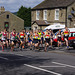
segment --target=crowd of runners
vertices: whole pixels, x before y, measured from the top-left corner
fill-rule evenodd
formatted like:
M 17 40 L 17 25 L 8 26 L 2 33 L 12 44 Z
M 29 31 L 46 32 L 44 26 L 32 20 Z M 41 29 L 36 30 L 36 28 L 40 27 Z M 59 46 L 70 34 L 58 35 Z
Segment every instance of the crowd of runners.
M 35 49 L 39 49 L 40 47 L 38 46 L 44 47 L 44 52 L 45 51 L 47 51 L 47 47 L 51 46 L 49 47 L 53 48 L 53 41 L 55 40 L 53 40 L 55 36 L 55 35 L 51 29 L 48 30 L 48 29 L 44 32 L 41 30 L 33 30 L 35 31 L 30 30 L 26 30 L 26 32 L 23 28 L 18 34 L 14 28 L 12 31 L 13 32 L 6 31 L 6 29 L 3 30 L 5 31 L 1 31 L 0 34 L 0 47 L 2 47 L 2 51 L 4 51 L 4 49 L 10 47 L 12 52 L 14 50 L 14 46 L 17 46 L 15 47 L 21 49 L 19 50 L 25 49 L 26 45 L 27 46 L 32 50 L 34 48 Z M 62 43 L 61 38 L 64 37 L 64 40 L 66 41 L 64 41 L 67 48 L 69 48 L 68 41 L 69 34 L 70 32 L 66 26 L 65 29 L 62 33 L 60 29 L 59 30 L 59 31 L 56 36 L 57 36 L 57 45 L 58 47 L 62 46 Z M 43 45 L 44 43 L 44 46 Z

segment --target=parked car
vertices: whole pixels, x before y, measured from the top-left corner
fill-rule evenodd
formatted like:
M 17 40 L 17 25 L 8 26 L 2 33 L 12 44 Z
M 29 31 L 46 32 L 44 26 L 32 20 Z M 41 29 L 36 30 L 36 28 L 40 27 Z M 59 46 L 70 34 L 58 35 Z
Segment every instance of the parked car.
M 69 46 L 74 48 L 75 50 L 75 32 L 70 32 L 69 39 L 68 38 L 69 42 Z

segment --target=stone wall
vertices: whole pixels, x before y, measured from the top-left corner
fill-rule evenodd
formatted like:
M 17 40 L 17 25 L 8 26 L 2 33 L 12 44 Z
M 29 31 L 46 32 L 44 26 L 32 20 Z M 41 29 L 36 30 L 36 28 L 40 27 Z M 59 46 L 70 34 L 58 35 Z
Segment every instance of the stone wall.
M 65 23 L 66 13 L 66 9 L 59 9 L 59 20 L 55 20 L 55 9 L 48 9 L 47 12 L 47 21 L 49 21 L 55 23 L 61 23 L 61 22 Z M 36 19 L 36 10 L 32 11 L 32 21 L 35 21 Z M 40 19 L 38 20 L 43 20 L 43 10 L 39 10 L 40 12 Z
M 66 24 L 66 9 L 64 8 L 59 9 L 59 20 L 55 20 L 55 9 L 47 9 L 47 20 L 50 23 L 50 25 L 54 24 L 54 23 L 60 23 L 60 24 L 64 24 L 64 25 Z M 31 17 L 32 19 L 31 23 L 33 23 L 34 21 L 36 21 L 36 10 L 33 10 L 32 13 L 31 13 L 32 17 Z M 43 20 L 43 12 L 44 10 L 39 10 L 40 11 L 40 17 L 39 20 Z M 43 27 L 43 26 L 42 27 Z M 45 27 L 45 26 L 44 26 Z M 43 29 L 44 29 L 44 28 Z
M 69 28 L 73 28 L 74 27 L 75 29 L 75 13 L 74 11 L 74 15 L 71 14 L 72 8 L 74 9 L 75 12 L 75 1 L 74 3 L 67 8 L 67 25 Z M 68 15 L 71 15 L 72 17 L 72 19 L 68 19 Z
M 12 31 L 14 29 L 16 29 L 17 32 L 22 31 L 20 30 L 24 29 L 24 20 L 23 20 L 15 15 L 9 12 L 6 12 L 0 15 L 0 30 L 1 32 L 4 28 L 4 24 L 5 22 L 9 22 L 9 29 L 7 30 Z M 7 18 L 7 15 L 9 15 L 9 18 Z

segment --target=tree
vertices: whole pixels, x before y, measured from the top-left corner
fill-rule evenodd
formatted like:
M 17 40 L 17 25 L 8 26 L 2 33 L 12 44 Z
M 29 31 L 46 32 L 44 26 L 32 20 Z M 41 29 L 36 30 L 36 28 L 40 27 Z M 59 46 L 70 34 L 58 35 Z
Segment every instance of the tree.
M 26 27 L 30 27 L 31 25 L 31 8 L 30 7 L 28 8 L 21 6 L 18 12 L 17 11 L 17 16 L 23 19 L 24 21 L 24 26 Z

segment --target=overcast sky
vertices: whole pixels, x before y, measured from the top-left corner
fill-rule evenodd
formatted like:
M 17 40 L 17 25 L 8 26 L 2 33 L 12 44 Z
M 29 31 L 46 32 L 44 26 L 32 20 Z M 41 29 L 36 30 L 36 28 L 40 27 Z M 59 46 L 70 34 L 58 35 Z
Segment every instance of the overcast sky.
M 6 11 L 14 12 L 18 11 L 18 10 L 22 5 L 26 7 L 30 7 L 33 8 L 34 7 L 41 2 L 45 0 L 0 0 L 0 7 L 3 6 L 4 6 Z

